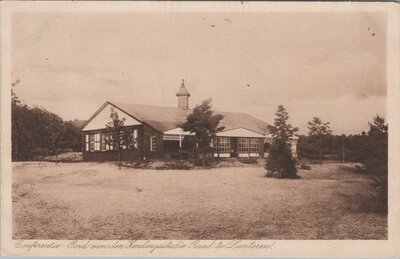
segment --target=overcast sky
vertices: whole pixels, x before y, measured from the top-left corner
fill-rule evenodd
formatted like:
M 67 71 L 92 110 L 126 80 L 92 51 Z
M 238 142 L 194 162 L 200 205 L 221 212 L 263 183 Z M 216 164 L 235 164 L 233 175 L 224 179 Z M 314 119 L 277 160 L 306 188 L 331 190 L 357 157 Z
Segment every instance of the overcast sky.
M 324 121 L 329 121 L 335 134 L 359 133 L 368 129 L 368 122 L 377 114 L 386 116 L 386 17 L 383 13 L 364 13 L 132 13 L 21 13 L 13 15 L 12 40 L 12 78 L 22 80 L 15 92 L 27 104 L 40 106 L 60 115 L 64 119 L 87 119 L 107 100 L 165 106 L 177 106 L 177 92 L 184 77 L 190 95 L 190 107 L 211 96 L 215 110 L 245 112 L 272 124 L 277 105 L 282 104 L 288 109 L 291 124 L 299 127 L 302 133 L 307 133 L 306 122 L 319 115 Z

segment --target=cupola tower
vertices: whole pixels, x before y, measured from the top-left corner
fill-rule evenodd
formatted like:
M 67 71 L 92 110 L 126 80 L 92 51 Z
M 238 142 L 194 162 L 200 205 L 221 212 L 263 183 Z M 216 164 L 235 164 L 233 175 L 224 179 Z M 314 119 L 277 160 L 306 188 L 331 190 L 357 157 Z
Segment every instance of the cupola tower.
M 178 107 L 181 109 L 185 110 L 189 109 L 189 105 L 188 100 L 190 96 L 189 92 L 186 89 L 184 83 L 184 79 L 182 79 L 182 83 L 180 89 L 176 94 L 176 95 L 178 98 Z

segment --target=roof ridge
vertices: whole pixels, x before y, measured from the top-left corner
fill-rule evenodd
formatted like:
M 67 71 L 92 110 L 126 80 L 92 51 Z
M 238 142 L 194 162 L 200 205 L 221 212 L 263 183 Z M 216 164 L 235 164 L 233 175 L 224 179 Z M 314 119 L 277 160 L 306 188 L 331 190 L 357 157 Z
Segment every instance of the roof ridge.
M 168 108 L 180 110 L 183 110 L 178 107 L 166 106 L 155 105 L 145 104 L 130 103 L 124 102 L 106 101 L 112 104 L 120 104 L 133 105 L 142 106 L 153 107 L 164 108 Z M 191 110 L 193 109 L 189 109 L 187 110 Z

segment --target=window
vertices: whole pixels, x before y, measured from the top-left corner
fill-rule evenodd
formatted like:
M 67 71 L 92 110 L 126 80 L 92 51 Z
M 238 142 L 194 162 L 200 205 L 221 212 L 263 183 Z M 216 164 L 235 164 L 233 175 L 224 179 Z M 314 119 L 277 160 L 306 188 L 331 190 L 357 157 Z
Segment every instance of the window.
M 101 134 L 99 133 L 97 133 L 93 136 L 95 136 L 94 150 L 96 151 L 100 151 L 102 149 L 100 148 L 101 142 Z
M 230 153 L 230 138 L 226 137 L 219 137 L 218 140 L 218 152 L 221 153 Z
M 95 136 L 94 134 L 90 134 L 89 141 L 89 148 L 91 152 L 94 152 L 95 150 Z
M 106 133 L 101 133 L 101 150 L 104 151 L 106 150 Z
M 134 129 L 133 134 L 133 139 L 132 137 L 133 143 L 133 145 L 136 150 L 138 147 L 138 130 L 136 129 Z
M 156 136 L 151 136 L 150 139 L 150 151 L 156 151 Z
M 255 138 L 239 138 L 238 141 L 238 151 L 241 153 L 258 153 L 259 151 L 259 140 Z
M 250 139 L 250 152 L 253 153 L 258 153 L 259 151 L 259 140 L 254 138 Z
M 106 145 L 106 150 L 113 150 L 113 143 L 111 143 L 112 140 L 110 135 L 113 133 L 105 133 L 105 137 L 107 141 L 106 140 L 105 147 Z
M 238 152 L 243 153 L 248 153 L 249 151 L 249 140 L 251 139 L 247 138 L 239 138 L 238 141 Z
M 85 136 L 85 150 L 88 151 L 89 151 L 89 136 L 87 133 Z

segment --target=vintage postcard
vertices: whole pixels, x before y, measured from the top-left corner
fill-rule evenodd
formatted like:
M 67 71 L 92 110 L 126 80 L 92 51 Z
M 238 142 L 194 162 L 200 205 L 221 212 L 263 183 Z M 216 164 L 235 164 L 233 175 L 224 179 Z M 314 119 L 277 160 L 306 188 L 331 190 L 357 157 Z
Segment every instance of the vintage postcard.
M 225 2 L 140 2 L 108 1 L 56 2 L 5 1 L 0 4 L 1 34 L 1 255 L 206 256 L 389 257 L 400 256 L 400 178 L 399 174 L 400 92 L 400 9 L 397 3 Z

